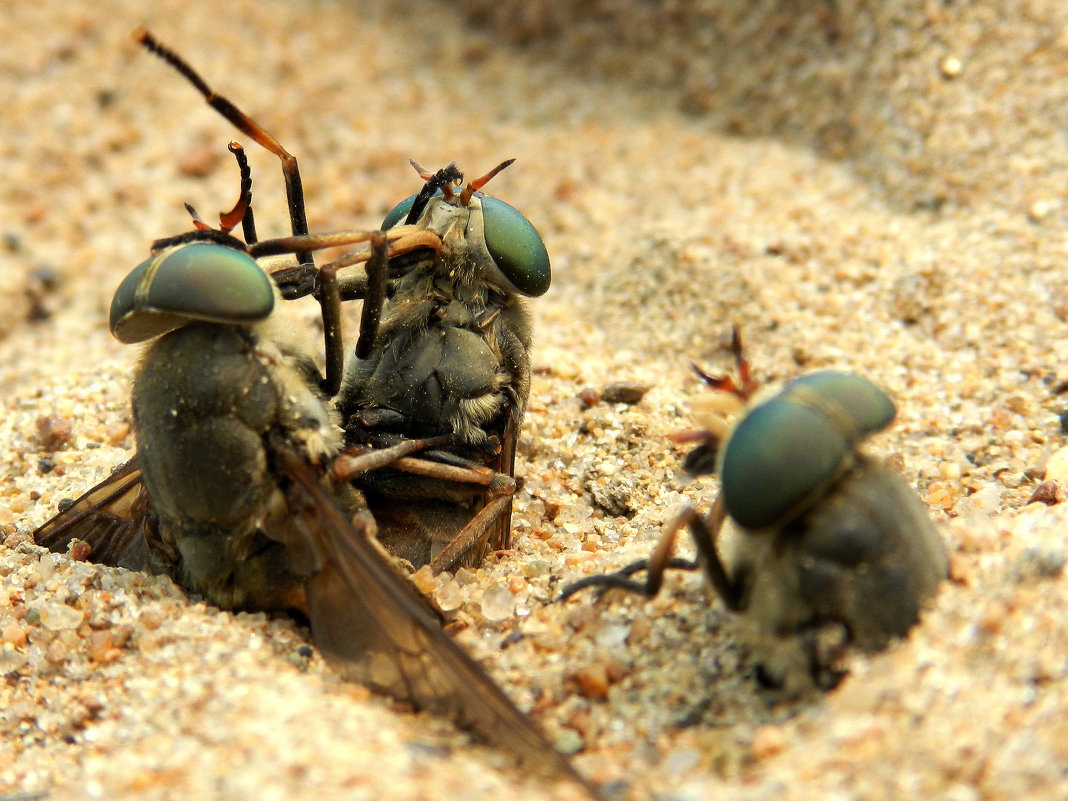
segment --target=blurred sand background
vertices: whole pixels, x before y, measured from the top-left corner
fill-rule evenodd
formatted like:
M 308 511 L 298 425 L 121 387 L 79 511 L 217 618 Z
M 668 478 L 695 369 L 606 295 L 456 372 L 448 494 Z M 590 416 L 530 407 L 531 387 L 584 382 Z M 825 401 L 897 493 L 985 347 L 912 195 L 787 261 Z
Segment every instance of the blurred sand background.
M 522 210 L 542 232 L 553 260 L 554 288 L 535 303 L 535 376 L 518 469 L 529 482 L 515 503 L 515 552 L 440 582 L 437 599 L 469 627 L 459 638 L 590 778 L 631 799 L 1047 799 L 1068 797 L 1066 505 L 1025 504 L 1041 479 L 1067 480 L 1060 415 L 1068 405 L 1068 207 L 1068 7 L 1058 2 L 808 1 L 340 3 L 286 2 L 7 3 L 4 14 L 0 273 L 7 303 L 0 324 L 0 528 L 26 533 L 133 453 L 127 383 L 137 354 L 108 336 L 105 317 L 113 288 L 157 238 L 188 229 L 184 200 L 208 218 L 232 204 L 237 186 L 226 142 L 239 136 L 169 69 L 134 46 L 128 31 L 143 22 L 300 157 L 312 230 L 371 226 L 418 185 L 407 159 L 436 167 L 455 160 L 472 175 L 516 156 L 490 190 Z M 334 679 L 293 622 L 219 612 L 160 580 L 53 558 L 12 537 L 0 550 L 0 798 L 565 798 L 571 789 L 542 787 L 438 719 L 413 714 Z M 770 381 L 820 367 L 848 367 L 884 385 L 899 403 L 899 421 L 868 448 L 897 465 L 930 507 L 950 550 L 953 576 L 911 637 L 880 656 L 852 660 L 852 675 L 832 694 L 787 706 L 758 690 L 735 624 L 696 576 L 677 576 L 655 602 L 614 596 L 546 605 L 563 582 L 639 559 L 683 503 L 709 504 L 715 485 L 678 480 L 682 453 L 665 435 L 690 425 L 687 402 L 700 391 L 687 360 L 724 370 L 731 321 L 741 324 L 757 376 Z M 261 237 L 287 230 L 277 160 L 250 147 Z M 623 379 L 652 387 L 638 404 L 583 404 L 578 395 Z

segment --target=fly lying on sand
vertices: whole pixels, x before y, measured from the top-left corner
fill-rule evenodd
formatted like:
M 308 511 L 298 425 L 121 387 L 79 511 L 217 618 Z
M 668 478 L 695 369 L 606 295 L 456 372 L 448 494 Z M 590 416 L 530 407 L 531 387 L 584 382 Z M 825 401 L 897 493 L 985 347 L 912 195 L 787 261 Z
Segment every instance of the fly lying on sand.
M 885 648 L 892 638 L 906 635 L 948 572 L 944 545 L 914 491 L 897 473 L 857 449 L 862 440 L 889 425 L 896 413 L 891 399 L 870 381 L 851 373 L 820 370 L 757 394 L 736 330 L 732 339 L 739 379 L 698 373 L 716 391 L 702 410 L 703 429 L 685 438 L 701 442 L 684 463 L 690 474 L 718 473 L 722 489 L 707 516 L 687 507 L 667 528 L 653 556 L 615 574 L 589 577 L 566 588 L 564 598 L 588 586 L 619 587 L 655 596 L 667 567 L 701 568 L 724 603 L 746 621 L 762 680 L 790 695 L 833 687 L 843 675 L 839 662 L 848 644 L 867 651 Z M 697 562 L 670 559 L 676 534 L 688 527 L 697 547 Z M 629 576 L 648 569 L 647 582 L 634 582 Z M 730 521 L 730 543 L 720 544 L 721 532 Z
M 531 329 L 523 297 L 543 294 L 550 285 L 550 266 L 543 242 L 529 221 L 509 205 L 477 191 L 510 161 L 455 192 L 454 187 L 462 178 L 453 165 L 432 174 L 417 166 L 426 183 L 422 192 L 405 200 L 387 215 L 382 227 L 392 232 L 410 224 L 440 236 L 441 250 L 421 250 L 390 260 L 387 293 L 374 343 L 358 348 L 346 374 L 338 402 L 349 444 L 383 448 L 407 439 L 453 434 L 457 441 L 448 449 L 434 453 L 442 468 L 418 478 L 389 468 L 364 474 L 360 484 L 378 521 L 380 542 L 416 566 L 430 564 L 435 573 L 459 564 L 478 565 L 489 547 L 508 548 L 512 491 L 516 440 L 529 393 Z M 483 486 L 450 480 L 446 466 L 484 471 L 487 483 Z
M 516 483 L 508 474 L 529 381 L 529 327 L 518 295 L 538 294 L 549 287 L 548 259 L 532 225 L 499 216 L 499 203 L 476 192 L 492 174 L 454 193 L 455 167 L 426 177 L 429 189 L 411 201 L 406 221 L 387 230 L 308 234 L 297 161 L 254 121 L 210 88 L 183 60 L 140 30 L 138 40 L 181 72 L 228 121 L 282 159 L 293 235 L 259 242 L 253 221 L 249 170 L 241 146 L 231 145 L 243 174 L 238 202 L 214 230 L 194 216 L 198 230 L 154 243 L 152 253 L 123 280 L 113 298 L 110 326 L 121 342 L 149 342 L 134 380 L 132 400 L 137 456 L 35 532 L 37 543 L 62 552 L 74 543 L 95 562 L 169 574 L 185 587 L 224 608 L 299 612 L 308 618 L 316 645 L 349 677 L 469 727 L 551 777 L 568 779 L 594 792 L 475 662 L 442 631 L 440 616 L 377 542 L 377 514 L 389 519 L 411 496 L 464 509 L 469 518 L 479 518 L 480 504 L 496 515 L 483 529 L 507 524 L 507 503 Z M 281 297 L 313 293 L 321 303 L 327 351 L 325 379 L 277 319 Z M 349 425 L 343 432 L 331 399 L 342 383 L 341 298 L 364 297 L 356 360 L 342 398 Z M 434 510 L 412 513 L 425 524 L 415 535 L 437 542 L 463 541 L 455 559 L 486 546 L 466 522 Z M 328 265 L 314 266 L 313 251 L 352 244 L 362 246 Z M 282 253 L 295 253 L 300 265 L 268 275 L 260 259 Z M 366 277 L 339 276 L 340 269 L 366 263 Z M 422 393 L 439 393 L 418 403 L 397 376 Z M 469 234 L 481 215 L 485 234 Z M 244 241 L 229 233 L 240 224 Z M 459 232 L 447 221 L 465 219 Z

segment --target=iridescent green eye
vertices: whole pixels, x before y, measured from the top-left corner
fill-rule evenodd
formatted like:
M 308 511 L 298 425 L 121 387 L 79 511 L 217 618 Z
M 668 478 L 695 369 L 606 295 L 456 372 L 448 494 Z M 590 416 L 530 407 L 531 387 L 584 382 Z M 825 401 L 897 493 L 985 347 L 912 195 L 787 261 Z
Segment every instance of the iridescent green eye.
M 509 281 L 521 292 L 529 296 L 540 296 L 548 290 L 551 282 L 551 272 L 548 254 L 542 239 L 532 224 L 515 208 L 493 197 L 483 196 L 481 200 L 483 213 L 486 245 L 497 266 Z
M 720 467 L 723 498 L 728 514 L 745 529 L 763 529 L 779 524 L 803 512 L 814 501 L 821 496 L 849 465 L 855 445 L 863 438 L 889 424 L 895 413 L 893 403 L 883 391 L 865 379 L 849 373 L 822 371 L 787 382 L 776 396 L 752 408 L 732 430 L 724 446 Z
M 870 381 L 852 373 L 826 370 L 812 373 L 793 380 L 784 387 L 784 393 L 807 387 L 822 399 L 832 402 L 843 410 L 855 426 L 859 439 L 866 435 L 882 429 L 891 423 L 896 413 L 894 404 L 884 391 Z
M 481 204 L 486 247 L 495 264 L 505 277 L 522 293 L 529 296 L 540 296 L 548 290 L 551 282 L 551 271 L 548 255 L 544 243 L 534 226 L 515 208 L 495 198 L 478 194 Z M 413 194 L 393 208 L 386 216 L 382 224 L 382 230 L 388 230 L 406 219 L 417 197 Z
M 417 195 L 412 195 L 407 198 L 396 205 L 385 217 L 381 225 L 381 230 L 388 230 L 405 220 L 415 201 Z
M 231 324 L 249 324 L 265 319 L 273 310 L 274 294 L 270 279 L 247 253 L 231 248 L 209 243 L 192 243 L 159 253 L 135 267 L 120 284 L 113 298 L 110 315 L 110 328 L 115 337 L 125 343 L 139 342 L 159 336 L 194 320 Z

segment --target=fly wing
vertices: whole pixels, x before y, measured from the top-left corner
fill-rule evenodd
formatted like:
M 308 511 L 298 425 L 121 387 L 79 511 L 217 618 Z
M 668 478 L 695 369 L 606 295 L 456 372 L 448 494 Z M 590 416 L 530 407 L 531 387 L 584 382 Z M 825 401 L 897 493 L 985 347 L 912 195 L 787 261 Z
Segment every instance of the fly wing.
M 147 540 L 155 526 L 155 519 L 138 461 L 135 457 L 120 466 L 108 477 L 86 492 L 71 505 L 38 528 L 34 533 L 35 543 L 56 552 L 66 552 L 72 540 L 79 539 L 91 547 L 89 557 L 93 562 L 147 572 L 157 567 L 150 562 Z
M 497 472 L 511 477 L 515 476 L 515 464 L 516 450 L 519 433 L 519 415 L 515 407 L 509 404 L 502 429 L 499 454 L 496 467 Z M 507 505 L 498 516 L 487 535 L 487 540 L 490 548 L 505 550 L 511 548 L 511 528 L 512 506 L 511 498 L 509 498 Z
M 514 752 L 526 765 L 551 777 L 578 783 L 594 797 L 597 793 L 580 777 L 565 757 L 554 749 L 530 719 L 517 708 L 476 662 L 446 635 L 424 597 L 380 555 L 370 538 L 371 519 L 358 531 L 322 488 L 314 470 L 292 451 L 279 453 L 278 468 L 290 481 L 288 493 L 295 542 L 288 543 L 297 561 L 311 573 L 305 584 L 313 640 L 344 676 L 420 708 L 445 716 L 483 736 L 488 741 Z

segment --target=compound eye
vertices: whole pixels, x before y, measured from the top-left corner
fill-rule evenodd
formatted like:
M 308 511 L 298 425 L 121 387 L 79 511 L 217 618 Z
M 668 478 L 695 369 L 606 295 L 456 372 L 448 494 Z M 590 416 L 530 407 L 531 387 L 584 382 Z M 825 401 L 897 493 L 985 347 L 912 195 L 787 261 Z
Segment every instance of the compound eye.
M 110 315 L 110 329 L 115 337 L 125 343 L 140 342 L 159 336 L 194 320 L 228 324 L 252 324 L 270 316 L 274 303 L 274 292 L 270 279 L 251 256 L 239 250 L 211 243 L 192 243 L 159 253 L 135 267 L 120 284 L 113 298 Z
M 801 513 L 837 480 L 849 463 L 855 446 L 866 436 L 888 426 L 896 412 L 893 402 L 878 386 L 856 374 L 822 370 L 787 382 L 776 396 L 750 410 L 730 433 L 724 448 L 721 474 L 724 502 L 729 514 L 744 528 L 759 529 L 777 525 Z
M 386 231 L 403 222 L 411 209 L 416 199 L 417 195 L 412 195 L 407 198 L 396 205 L 385 217 L 381 225 L 381 230 Z
M 785 399 L 779 396 L 752 409 L 733 429 L 726 443 L 720 468 L 724 504 L 729 515 L 743 528 L 759 530 L 784 522 L 802 511 L 837 478 L 846 464 L 852 447 L 821 410 Z
M 515 208 L 493 197 L 483 196 L 481 200 L 484 222 L 485 241 L 489 252 L 497 266 L 508 280 L 522 293 L 529 296 L 540 296 L 548 290 L 551 282 L 551 272 L 548 254 L 542 239 L 532 224 Z
M 817 394 L 819 398 L 837 406 L 853 424 L 858 440 L 891 424 L 896 412 L 893 402 L 883 390 L 869 380 L 853 373 L 825 370 L 802 376 L 788 383 L 788 388 L 805 387 Z

